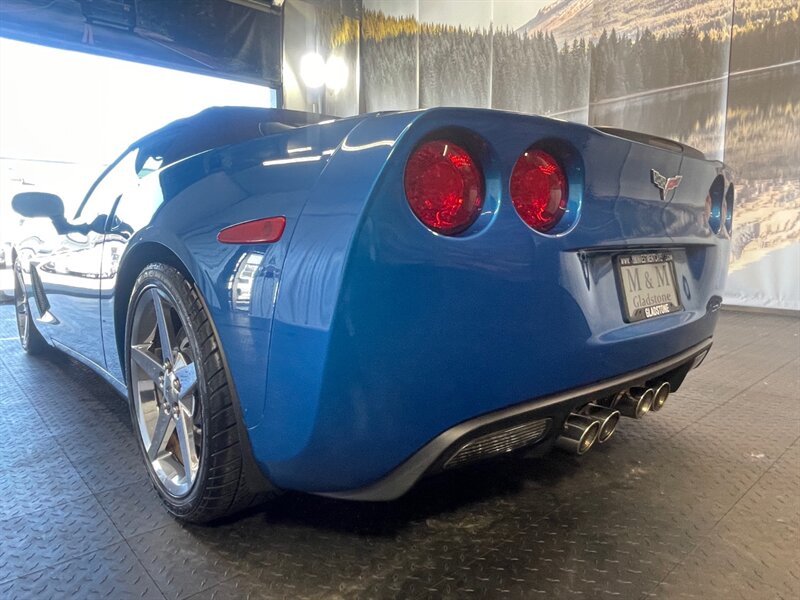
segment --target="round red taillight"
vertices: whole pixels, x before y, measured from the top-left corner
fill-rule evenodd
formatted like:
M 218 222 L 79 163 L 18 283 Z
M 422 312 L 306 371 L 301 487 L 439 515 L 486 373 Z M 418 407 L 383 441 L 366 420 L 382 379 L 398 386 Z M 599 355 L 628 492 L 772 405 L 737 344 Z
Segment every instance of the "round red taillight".
M 444 140 L 436 140 L 424 143 L 415 150 L 408 160 L 405 170 L 404 185 L 408 202 L 416 217 L 431 230 L 446 235 L 454 235 L 462 232 L 475 222 L 480 213 L 484 198 L 484 185 L 482 172 L 468 152 L 460 146 Z
M 513 205 L 524 222 L 537 231 L 547 232 L 557 225 L 565 213 L 567 205 L 567 181 L 564 171 L 551 155 L 541 150 L 528 150 L 518 160 L 513 169 L 510 184 L 510 192 Z

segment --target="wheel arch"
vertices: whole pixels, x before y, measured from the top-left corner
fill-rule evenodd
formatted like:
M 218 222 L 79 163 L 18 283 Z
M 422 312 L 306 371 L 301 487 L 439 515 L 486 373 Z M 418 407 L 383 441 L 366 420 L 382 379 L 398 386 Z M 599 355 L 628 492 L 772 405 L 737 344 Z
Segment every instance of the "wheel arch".
M 177 252 L 163 243 L 151 240 L 143 240 L 129 247 L 121 261 L 115 286 L 114 317 L 115 339 L 122 369 L 127 383 L 126 347 L 125 342 L 128 310 L 134 286 L 139 275 L 148 264 L 159 262 L 175 268 L 195 287 L 200 301 L 205 309 L 209 325 L 219 341 L 219 334 L 198 279 Z M 255 459 L 248 431 L 245 425 L 235 381 L 231 375 L 224 347 L 220 342 L 218 348 L 224 370 L 228 378 L 228 385 L 232 399 L 232 405 L 236 418 L 236 424 L 242 449 L 242 467 L 246 484 L 241 493 L 252 498 L 252 505 L 258 504 L 259 499 L 271 496 L 280 490 L 271 482 L 268 474 L 260 469 Z
M 123 258 L 118 272 L 114 295 L 114 323 L 116 347 L 119 359 L 124 373 L 125 365 L 125 331 L 128 307 L 135 282 L 142 270 L 150 263 L 159 262 L 169 265 L 181 272 L 191 283 L 196 283 L 195 278 L 177 253 L 162 243 L 151 241 L 142 241 L 129 249 Z

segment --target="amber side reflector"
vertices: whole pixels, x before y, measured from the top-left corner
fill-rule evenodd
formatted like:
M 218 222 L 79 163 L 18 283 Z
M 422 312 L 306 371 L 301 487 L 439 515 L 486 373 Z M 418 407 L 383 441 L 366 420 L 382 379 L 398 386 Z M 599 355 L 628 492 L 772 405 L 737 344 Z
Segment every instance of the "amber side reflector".
M 279 241 L 284 231 L 286 223 L 286 217 L 280 216 L 244 222 L 230 226 L 220 231 L 217 236 L 217 240 L 222 243 L 231 244 L 254 244 L 273 243 Z

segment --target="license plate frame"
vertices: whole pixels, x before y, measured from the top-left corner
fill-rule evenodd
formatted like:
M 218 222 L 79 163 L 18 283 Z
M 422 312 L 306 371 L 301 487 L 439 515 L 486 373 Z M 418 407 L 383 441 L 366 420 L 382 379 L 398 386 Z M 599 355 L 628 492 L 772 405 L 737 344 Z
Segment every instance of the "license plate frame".
M 625 322 L 632 323 L 648 320 L 684 310 L 676 275 L 673 251 L 640 251 L 616 255 L 614 259 L 614 268 L 616 277 L 618 296 Z M 670 297 L 662 288 L 670 288 L 669 282 L 663 283 L 665 277 L 671 278 L 671 288 L 674 298 Z M 656 288 L 647 288 L 647 282 L 663 284 Z M 629 294 L 639 294 L 639 306 L 635 306 L 637 302 L 636 298 L 629 298 Z M 649 296 L 656 296 L 650 301 L 642 301 L 642 299 L 650 300 Z M 639 291 L 635 289 L 638 281 Z M 627 275 L 633 269 L 633 275 Z

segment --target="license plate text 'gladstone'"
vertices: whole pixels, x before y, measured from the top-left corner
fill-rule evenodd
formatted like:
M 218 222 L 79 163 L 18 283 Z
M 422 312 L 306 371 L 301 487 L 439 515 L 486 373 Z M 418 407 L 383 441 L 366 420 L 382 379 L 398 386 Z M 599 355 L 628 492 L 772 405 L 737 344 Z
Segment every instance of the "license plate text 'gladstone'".
M 636 321 L 666 314 L 680 310 L 681 306 L 675 282 L 671 253 L 665 252 L 622 256 L 618 258 L 619 277 L 623 294 L 623 303 L 626 310 L 627 321 Z

